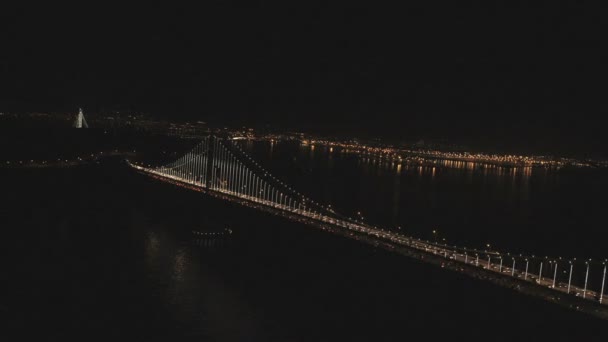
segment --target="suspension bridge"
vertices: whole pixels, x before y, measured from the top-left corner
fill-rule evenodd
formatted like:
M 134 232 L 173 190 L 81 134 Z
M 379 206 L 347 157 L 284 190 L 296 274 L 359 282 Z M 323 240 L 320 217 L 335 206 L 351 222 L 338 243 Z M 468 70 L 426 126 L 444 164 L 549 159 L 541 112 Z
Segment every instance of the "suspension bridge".
M 286 218 L 393 250 L 400 250 L 411 256 L 471 275 L 530 293 L 540 295 L 552 301 L 608 319 L 608 297 L 605 293 L 607 266 L 606 260 L 552 258 L 448 245 L 420 239 L 382 228 L 339 214 L 330 206 L 326 206 L 311 199 L 275 177 L 247 154 L 232 139 L 213 136 L 208 136 L 180 158 L 166 165 L 154 166 L 129 161 L 130 166 L 139 172 L 164 182 L 205 193 L 211 196 L 280 215 Z

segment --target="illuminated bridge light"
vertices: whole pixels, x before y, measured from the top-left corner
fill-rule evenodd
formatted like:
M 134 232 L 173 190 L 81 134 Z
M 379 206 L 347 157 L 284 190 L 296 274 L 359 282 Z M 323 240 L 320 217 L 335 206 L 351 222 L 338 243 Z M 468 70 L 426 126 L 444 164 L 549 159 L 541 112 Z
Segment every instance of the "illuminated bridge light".
M 513 256 L 510 267 L 503 265 L 503 255 L 511 256 L 516 254 L 497 252 L 489 242 L 485 244 L 486 250 L 448 245 L 443 237 L 441 244 L 403 235 L 399 226 L 396 231 L 380 228 L 364 222 L 361 211 L 357 211 L 358 220 L 346 217 L 335 212 L 330 205 L 325 206 L 303 195 L 275 177 L 256 163 L 230 140 L 226 140 L 211 136 L 204 139 L 189 152 L 169 164 L 156 167 L 145 167 L 135 163 L 128 163 L 134 169 L 158 179 L 186 188 L 201 191 L 215 197 L 260 209 L 297 221 L 307 223 L 325 230 L 345 231 L 353 238 L 365 237 L 376 243 L 391 244 L 391 248 L 398 247 L 406 247 L 428 256 L 449 259 L 451 263 L 458 263 L 463 265 L 459 270 L 469 267 L 481 267 L 487 272 L 506 277 L 511 277 L 567 294 L 575 293 L 585 299 L 597 301 L 606 306 L 605 294 L 606 261 L 599 263 L 592 260 L 586 260 L 575 268 L 576 258 L 569 261 L 569 279 L 567 283 L 558 281 L 558 261 L 552 261 L 562 258 L 538 258 L 521 254 L 517 257 Z M 578 270 L 584 274 L 585 284 L 573 284 L 572 279 L 572 272 Z M 591 288 L 588 281 L 591 274 L 602 279 L 601 288 Z M 551 277 L 543 277 L 543 261 L 546 269 L 553 267 Z M 480 264 L 480 257 L 485 259 Z M 468 161 L 465 165 L 473 165 Z M 437 230 L 432 230 L 435 236 Z M 602 266 L 600 273 L 598 265 Z

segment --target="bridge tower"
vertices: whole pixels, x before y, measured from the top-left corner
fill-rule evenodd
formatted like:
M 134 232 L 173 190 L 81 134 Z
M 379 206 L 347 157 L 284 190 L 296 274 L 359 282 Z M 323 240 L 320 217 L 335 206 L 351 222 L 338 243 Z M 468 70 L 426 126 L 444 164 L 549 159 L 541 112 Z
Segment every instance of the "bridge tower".
M 79 108 L 79 112 L 73 124 L 73 127 L 76 128 L 88 128 L 88 125 L 85 118 L 84 117 L 83 112 L 81 108 Z

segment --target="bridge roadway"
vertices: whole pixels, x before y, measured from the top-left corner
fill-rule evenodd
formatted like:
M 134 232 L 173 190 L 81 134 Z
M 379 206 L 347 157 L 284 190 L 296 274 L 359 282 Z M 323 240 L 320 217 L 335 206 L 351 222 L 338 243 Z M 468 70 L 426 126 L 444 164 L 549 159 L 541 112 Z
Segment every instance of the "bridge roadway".
M 378 242 L 392 244 L 388 248 L 405 247 L 426 254 L 430 254 L 450 262 L 477 268 L 497 276 L 514 279 L 565 294 L 598 303 L 605 307 L 608 303 L 608 296 L 570 283 L 561 282 L 556 279 L 557 272 L 553 273 L 551 277 L 543 277 L 514 267 L 513 257 L 496 252 L 461 248 L 448 246 L 410 237 L 378 228 L 367 224 L 338 219 L 301 209 L 291 207 L 274 202 L 250 196 L 220 188 L 209 189 L 199 182 L 187 180 L 183 178 L 165 174 L 153 169 L 129 163 L 131 167 L 142 173 L 164 182 L 168 182 L 181 187 L 205 193 L 212 196 L 283 216 L 292 220 L 316 226 L 322 229 L 340 233 L 334 229 L 337 227 L 351 237 L 364 236 Z M 511 262 L 511 267 L 507 266 L 504 262 Z M 607 319 L 606 313 L 602 317 Z

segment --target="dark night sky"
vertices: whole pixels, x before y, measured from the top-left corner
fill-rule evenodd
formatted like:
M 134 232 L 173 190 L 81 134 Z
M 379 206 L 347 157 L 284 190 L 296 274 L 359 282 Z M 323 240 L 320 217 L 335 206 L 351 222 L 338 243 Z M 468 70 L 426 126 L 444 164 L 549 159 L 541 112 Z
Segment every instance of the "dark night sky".
M 605 146 L 606 74 L 605 26 L 601 8 L 578 4 L 563 6 L 552 0 L 542 7 L 520 6 L 508 1 L 503 5 L 447 7 L 425 1 L 426 7 L 382 7 L 371 2 L 352 2 L 285 7 L 282 2 L 250 2 L 246 7 L 227 1 L 210 1 L 197 8 L 143 5 L 136 7 L 80 6 L 59 7 L 53 6 L 1 10 L 0 87 L 0 108 L 7 110 L 72 111 L 80 105 L 93 112 L 105 108 L 130 108 L 172 118 L 251 123 L 272 123 L 290 126 L 340 128 L 350 132 L 370 132 L 381 135 L 444 138 L 518 144 L 535 144 L 542 147 L 573 145 L 580 151 L 601 151 Z

